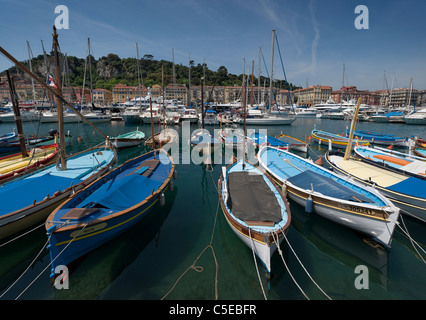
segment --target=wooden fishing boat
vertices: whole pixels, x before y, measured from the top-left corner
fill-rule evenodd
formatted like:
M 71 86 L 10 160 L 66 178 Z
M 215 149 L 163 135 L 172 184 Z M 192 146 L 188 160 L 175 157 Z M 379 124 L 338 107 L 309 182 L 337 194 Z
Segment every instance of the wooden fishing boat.
M 426 180 L 393 171 L 386 168 L 379 168 L 360 159 L 354 158 L 344 159 L 343 154 L 338 152 L 328 152 L 325 158 L 326 162 L 338 173 L 349 176 L 363 184 L 373 186 L 379 191 L 387 197 L 398 207 L 405 213 L 422 221 L 426 222 Z
M 426 178 L 426 162 L 422 158 L 385 149 L 380 149 L 368 147 L 361 147 L 359 146 L 354 148 L 355 154 L 359 157 L 366 160 L 367 162 L 383 168 L 391 168 L 405 174 Z
M 192 152 L 192 161 L 197 164 L 203 163 L 206 165 L 211 165 L 213 162 L 212 155 L 222 149 L 222 143 L 221 139 L 211 135 L 207 129 L 196 129 L 192 134 L 189 141 L 190 146 L 193 148 Z M 197 152 L 199 157 L 196 156 Z
M 76 194 L 53 211 L 47 219 L 45 225 L 49 239 L 49 248 L 52 265 L 52 276 L 54 276 L 54 271 L 57 265 L 67 265 L 76 259 L 98 247 L 126 230 L 145 217 L 157 201 L 164 199 L 164 191 L 168 186 L 174 173 L 174 166 L 173 159 L 163 149 L 157 149 L 125 162 L 106 175 L 98 179 Z
M 17 139 L 17 133 L 14 129 L 13 132 L 0 136 L 0 143 L 3 142 L 9 141 L 12 140 Z
M 426 148 L 426 141 L 420 138 L 416 138 L 418 139 L 415 139 L 415 146 L 422 148 Z
M 63 114 L 62 103 L 67 104 L 74 112 L 78 114 L 106 138 L 108 138 L 88 121 L 68 102 L 61 95 L 60 70 L 59 66 L 58 43 L 56 28 L 54 25 L 53 30 L 53 50 L 55 58 L 56 82 L 56 91 L 36 76 L 0 46 L 0 51 L 19 68 L 40 84 L 57 98 L 59 118 L 58 126 L 59 136 L 59 161 L 55 164 L 48 166 L 5 183 L 0 186 L 0 223 L 0 239 L 13 235 L 45 220 L 48 215 L 62 202 L 70 196 L 95 180 L 111 169 L 116 159 L 116 151 L 110 147 L 107 139 L 103 147 L 91 148 L 67 157 L 65 151 L 64 129 L 62 119 Z
M 235 233 L 247 246 L 253 250 L 265 266 L 268 273 L 271 273 L 271 257 L 284 238 L 284 234 L 290 225 L 291 217 L 289 206 L 285 198 L 278 187 L 264 171 L 241 159 L 227 167 L 222 167 L 222 173 L 219 183 L 219 198 L 223 213 L 230 227 Z
M 293 150 L 295 150 L 306 153 L 308 150 L 308 143 L 305 142 L 297 138 L 293 137 L 283 134 L 279 135 L 277 138 L 286 143 L 289 143 L 289 148 Z
M 243 148 L 244 138 L 244 133 L 242 129 L 225 128 L 219 132 L 219 135 L 226 149 L 227 148 L 228 148 L 236 150 L 241 149 Z
M 314 141 L 321 145 L 326 144 L 324 145 L 329 145 L 331 142 L 331 146 L 337 148 L 344 149 L 347 147 L 349 139 L 347 137 L 336 134 L 331 133 L 320 130 L 316 130 L 315 126 L 311 133 L 311 136 L 313 140 Z M 361 145 L 369 145 L 369 142 L 364 140 L 357 140 L 352 142 L 352 145 L 358 144 Z
M 385 145 L 387 146 L 391 145 L 396 146 L 408 146 L 408 138 L 398 137 L 394 135 L 362 130 L 356 130 L 355 129 L 354 134 L 355 139 L 357 139 L 367 141 L 371 144 Z M 347 134 L 349 134 L 349 129 L 347 129 Z
M 56 163 L 28 174 L 1 185 L 0 190 L 0 201 L 2 205 L 0 209 L 0 239 L 10 236 L 45 220 L 48 215 L 62 202 L 72 194 L 106 173 L 114 163 L 116 158 L 116 153 L 108 147 L 103 147 L 85 151 L 74 155 L 67 158 L 67 170 L 62 170 Z
M 413 150 L 415 154 L 421 157 L 426 158 L 426 148 L 415 147 Z
M 386 247 L 390 247 L 392 236 L 400 210 L 387 199 L 374 189 L 340 176 L 308 160 L 289 152 L 268 146 L 261 148 L 258 154 L 259 164 L 270 173 L 287 192 L 290 198 L 300 205 L 305 207 L 305 211 L 309 213 L 314 212 L 323 217 L 369 236 Z
M 420 220 L 426 222 L 426 179 L 416 177 L 401 173 L 389 168 L 380 168 L 362 159 L 351 157 L 351 144 L 349 143 L 344 155 L 340 152 L 332 151 L 327 151 L 325 159 L 329 166 L 337 173 L 348 176 L 366 185 L 372 186 L 392 201 L 402 212 Z M 354 134 L 359 107 L 361 99 L 359 97 L 357 108 L 352 121 L 349 140 L 352 141 Z
M 255 132 L 249 136 L 250 140 L 254 143 L 259 147 L 267 145 L 269 146 L 276 147 L 283 150 L 288 150 L 290 145 L 290 143 L 286 142 L 283 141 L 274 137 L 263 134 L 258 132 Z
M 142 132 L 138 130 L 130 132 L 114 137 L 111 137 L 110 139 L 113 146 L 118 149 L 126 148 L 140 145 L 145 139 L 145 134 Z
M 31 172 L 41 166 L 47 165 L 54 161 L 58 153 L 58 147 L 56 143 L 51 145 L 44 146 L 37 148 L 32 148 L 27 156 L 23 157 L 22 153 L 18 153 L 10 155 L 5 156 L 0 158 L 0 182 L 2 183 L 10 180 L 16 178 L 22 174 L 26 174 Z
M 145 141 L 145 145 L 148 146 L 153 147 L 154 143 L 155 147 L 162 146 L 169 143 L 178 143 L 178 140 L 179 141 L 177 132 L 173 129 L 166 128 L 159 132 L 159 133 L 155 134 L 150 137 Z

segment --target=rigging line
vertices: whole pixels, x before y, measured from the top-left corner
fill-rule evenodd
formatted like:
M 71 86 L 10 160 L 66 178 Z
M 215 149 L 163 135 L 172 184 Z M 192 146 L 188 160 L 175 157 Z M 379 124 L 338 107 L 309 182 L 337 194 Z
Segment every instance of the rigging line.
M 300 260 L 299 258 L 290 244 L 290 243 L 287 238 L 284 232 L 284 230 L 282 230 L 282 232 L 287 243 L 289 247 L 304 270 L 311 280 L 324 295 L 330 300 L 332 300 L 323 290 L 314 280 Z
M 256 269 L 257 274 L 260 286 L 261 286 L 262 292 L 265 300 L 268 300 L 266 296 L 262 282 L 260 276 L 258 266 L 256 260 L 255 252 L 254 243 L 253 239 L 251 235 L 251 228 L 248 228 L 249 232 L 249 236 L 251 240 L 252 244 L 252 250 L 254 262 Z
M 301 292 L 305 297 L 307 300 L 311 300 L 309 298 L 302 289 L 295 279 L 289 268 L 286 263 L 282 253 L 282 251 L 279 245 L 278 238 L 277 241 L 276 242 L 274 235 L 276 233 L 271 233 L 272 236 L 277 245 L 277 249 L 282 260 L 284 264 L 284 265 L 289 273 L 289 274 L 293 281 Z M 278 237 L 278 235 L 276 236 Z
M 27 289 L 44 273 L 53 263 L 69 246 L 75 239 L 75 238 L 79 236 L 81 232 L 85 229 L 88 224 L 87 222 L 83 227 L 70 241 L 61 251 L 42 271 L 36 276 L 33 280 L 15 299 L 16 300 L 18 300 Z M 69 221 L 65 222 L 63 223 L 65 224 L 69 223 L 67 222 Z M 48 240 L 49 241 L 50 239 L 50 235 Z
M 277 36 L 275 33 L 275 39 L 277 44 L 277 48 L 279 53 L 282 67 L 283 71 L 283 72 L 287 86 L 289 95 L 289 99 L 292 107 L 293 112 L 295 112 L 292 100 L 291 95 L 289 84 L 287 80 L 287 79 L 283 63 L 280 49 Z

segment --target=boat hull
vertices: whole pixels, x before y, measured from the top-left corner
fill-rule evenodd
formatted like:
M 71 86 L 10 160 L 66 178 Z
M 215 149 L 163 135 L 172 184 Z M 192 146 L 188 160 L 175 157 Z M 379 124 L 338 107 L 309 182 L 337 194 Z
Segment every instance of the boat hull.
M 245 167 L 241 171 L 242 164 L 241 160 L 222 169 L 222 174 L 218 185 L 220 186 L 219 199 L 223 213 L 226 219 L 228 224 L 232 230 L 243 243 L 254 252 L 264 265 L 268 273 L 271 273 L 271 258 L 279 245 L 283 240 L 284 234 L 288 229 L 291 219 L 289 204 L 281 192 L 279 188 L 267 174 L 245 161 Z M 233 197 L 232 192 L 228 185 L 229 173 L 235 165 L 235 172 L 253 171 L 253 174 L 259 175 L 259 172 L 263 172 L 264 181 L 268 181 L 268 186 L 275 195 L 281 208 L 281 218 L 278 222 L 272 223 L 266 221 L 262 218 L 252 209 L 250 214 L 253 219 L 259 219 L 259 221 L 252 221 L 242 220 L 236 217 L 229 206 L 228 199 Z M 232 205 L 233 210 L 234 210 L 234 205 Z
M 49 239 L 49 248 L 52 264 L 52 278 L 57 265 L 68 265 L 75 260 L 114 238 L 143 219 L 158 201 L 168 186 L 174 172 L 174 164 L 170 156 L 164 150 L 152 151 L 124 163 L 106 175 L 95 181 L 75 195 L 51 213 L 45 224 Z M 154 180 L 161 179 L 152 190 L 145 191 L 146 196 L 139 196 L 139 192 L 133 193 L 131 204 L 125 203 L 117 203 L 117 199 L 113 199 L 114 204 L 112 208 L 98 207 L 89 207 L 89 209 L 96 210 L 105 208 L 105 214 L 97 216 L 89 216 L 87 220 L 83 217 L 74 217 L 68 216 L 72 211 L 78 209 L 86 210 L 87 206 L 83 205 L 87 198 L 95 194 L 97 190 L 109 183 L 108 188 L 113 188 L 115 181 L 119 187 L 113 191 L 100 191 L 100 197 L 98 201 L 102 202 L 102 196 L 113 197 L 116 192 L 121 193 L 132 183 L 131 177 L 141 178 L 138 170 L 146 170 L 143 166 L 146 160 L 152 161 L 155 152 L 159 168 L 153 168 L 155 176 Z M 127 184 L 121 185 L 117 180 L 129 178 Z M 149 183 L 150 178 L 145 178 L 142 183 Z M 57 222 L 61 220 L 64 224 Z M 167 163 L 165 159 L 169 159 Z

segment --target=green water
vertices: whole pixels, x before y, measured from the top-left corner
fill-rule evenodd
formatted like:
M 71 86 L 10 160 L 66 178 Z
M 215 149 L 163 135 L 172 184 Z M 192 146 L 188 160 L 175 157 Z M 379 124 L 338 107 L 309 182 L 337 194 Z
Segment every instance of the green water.
M 426 265 L 415 251 L 409 239 L 397 227 L 390 251 L 370 246 L 365 243 L 361 235 L 315 215 L 307 215 L 303 208 L 290 201 L 292 220 L 287 236 L 289 243 L 308 272 L 308 276 L 285 241 L 281 246 L 286 267 L 277 251 L 272 260 L 273 277 L 268 281 L 259 262 L 260 282 L 257 274 L 252 251 L 240 241 L 227 224 L 218 204 L 217 182 L 220 176 L 222 164 L 218 163 L 209 168 L 191 162 L 183 164 L 180 158 L 177 165 L 178 179 L 174 181 L 174 191 L 166 191 L 166 203 L 164 207 L 157 205 L 147 218 L 125 233 L 92 252 L 84 258 L 70 275 L 68 289 L 59 290 L 52 286 L 49 278 L 50 268 L 43 272 L 50 262 L 47 251 L 43 250 L 41 256 L 2 299 L 15 299 L 26 289 L 19 299 L 112 299 L 175 300 L 236 300 L 265 300 L 262 287 L 268 300 L 307 299 L 321 300 L 327 298 L 318 288 L 313 281 L 332 299 L 358 300 L 371 299 L 426 299 Z M 46 243 L 47 238 L 43 227 L 7 245 L 0 247 L 0 295 L 22 274 Z M 351 124 L 347 121 L 312 119 L 296 119 L 292 126 L 274 127 L 265 127 L 272 136 L 282 133 L 303 139 L 309 136 L 314 124 L 320 129 L 340 134 Z M 89 126 L 80 124 L 64 124 L 73 136 L 72 144 L 66 151 L 72 153 L 103 141 L 103 137 Z M 422 126 L 360 122 L 357 128 L 406 136 L 416 135 L 426 138 L 426 128 Z M 96 124 L 107 135 L 114 136 L 138 128 L 150 137 L 152 128 L 148 125 L 127 125 L 122 122 Z M 404 221 L 412 237 L 425 248 L 426 236 L 424 224 L 404 216 Z M 354 273 L 358 265 L 366 265 L 368 272 L 368 289 L 357 289 L 355 285 L 359 273 Z M 144 146 L 120 151 L 118 155 L 118 164 L 147 151 Z M 46 134 L 54 125 L 24 123 L 25 132 Z M 313 144 L 308 155 L 314 159 L 325 152 L 327 147 Z M 14 124 L 1 123 L 0 134 L 10 132 Z M 187 147 L 187 140 L 182 142 L 182 147 Z M 84 139 L 77 143 L 78 134 Z M 208 126 L 211 131 L 219 127 Z M 181 127 L 174 127 L 181 134 Z M 197 129 L 196 124 L 189 129 Z

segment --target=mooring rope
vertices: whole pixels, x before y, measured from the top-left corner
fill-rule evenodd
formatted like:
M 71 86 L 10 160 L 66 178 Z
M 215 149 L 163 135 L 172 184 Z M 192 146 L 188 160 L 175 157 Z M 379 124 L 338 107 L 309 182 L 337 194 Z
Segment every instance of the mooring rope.
M 308 296 L 307 296 L 303 290 L 297 282 L 294 277 L 286 263 L 282 253 L 282 251 L 279 245 L 278 240 L 280 239 L 275 240 L 274 233 L 271 233 L 272 236 L 277 245 L 277 249 L 282 260 L 284 265 L 289 273 L 289 274 L 293 281 L 301 292 L 305 297 L 308 300 L 310 300 Z M 278 239 L 278 236 L 277 237 Z
M 265 300 L 267 300 L 267 299 L 263 285 L 261 279 L 259 272 L 259 271 L 256 259 L 255 253 L 254 242 L 252 237 L 251 236 L 251 228 L 248 228 L 249 232 L 249 236 L 252 242 L 252 250 L 254 262 L 256 269 L 257 274 L 260 286 L 261 286 L 262 292 Z
M 17 300 L 18 300 L 35 281 L 50 267 L 53 263 L 69 246 L 80 234 L 86 227 L 88 224 L 87 222 L 80 230 L 70 241 L 61 251 L 42 271 L 38 274 L 28 286 L 24 288 L 24 290 L 14 299 Z M 49 242 L 50 238 L 50 235 L 45 245 Z M 68 223 L 68 221 L 66 222 L 65 221 L 63 225 L 64 225 Z M 27 271 L 29 268 L 28 266 Z
M 14 238 L 0 245 L 0 248 L 20 238 L 26 235 L 43 226 L 44 226 L 44 223 L 38 226 L 33 228 L 34 229 L 29 230 L 26 232 L 22 234 L 21 234 Z
M 201 257 L 205 251 L 209 248 L 212 250 L 212 254 L 215 261 L 216 268 L 215 279 L 215 300 L 218 300 L 218 273 L 219 267 L 218 263 L 212 243 L 213 243 L 214 234 L 215 230 L 220 203 L 218 199 L 218 203 L 212 230 L 212 234 L 210 239 L 210 243 L 205 247 L 194 261 L 191 266 L 188 267 L 179 277 L 175 282 L 172 287 L 160 300 L 164 300 L 175 288 L 178 283 L 188 271 L 192 269 L 193 270 L 197 272 L 201 272 L 204 270 L 203 267 L 194 265 L 196 264 L 196 263 Z
M 414 249 L 417 253 L 423 262 L 426 263 L 426 262 L 423 257 L 418 250 L 417 251 L 416 245 L 424 252 L 422 253 L 426 253 L 422 246 L 413 239 L 409 233 L 404 221 L 402 215 L 400 215 L 401 221 L 405 229 L 405 230 L 401 227 L 399 223 L 397 223 L 397 225 L 408 238 L 410 241 Z
M 48 239 L 42 248 L 37 255 L 31 262 L 21 275 L 8 287 L 0 296 L 0 300 L 16 283 L 17 283 L 30 268 L 33 264 L 35 262 L 46 247 L 49 241 L 49 239 Z
M 311 280 L 324 295 L 330 300 L 332 300 L 323 290 L 315 281 L 306 269 L 304 265 L 302 263 L 294 250 L 291 245 L 284 232 L 284 230 L 282 230 L 283 235 L 289 247 L 295 256 L 299 263 L 302 267 L 303 269 Z

